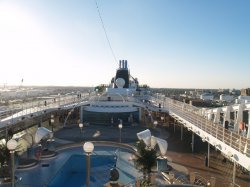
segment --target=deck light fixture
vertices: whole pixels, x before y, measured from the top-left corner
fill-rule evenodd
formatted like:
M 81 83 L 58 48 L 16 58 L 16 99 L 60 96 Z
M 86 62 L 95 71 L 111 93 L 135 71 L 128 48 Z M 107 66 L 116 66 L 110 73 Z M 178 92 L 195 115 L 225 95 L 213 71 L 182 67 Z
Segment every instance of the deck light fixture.
M 81 123 L 79 123 L 80 132 L 82 135 L 83 124 Z
M 15 165 L 14 156 L 15 150 L 17 146 L 17 141 L 13 139 L 9 140 L 7 143 L 7 147 L 10 152 L 11 158 L 11 181 L 12 187 L 16 186 L 15 185 Z
M 51 125 L 51 130 L 53 134 L 54 128 L 53 130 L 55 120 L 54 119 L 54 115 L 52 113 L 50 121 Z
M 161 120 L 163 121 L 164 120 L 164 116 L 161 116 Z
M 118 126 L 120 133 L 120 135 L 119 140 L 121 144 L 121 130 L 123 127 L 122 123 L 121 122 Z
M 90 156 L 92 153 L 94 149 L 94 144 L 91 142 L 85 142 L 83 146 L 83 149 L 86 154 L 86 187 L 89 187 L 90 185 Z

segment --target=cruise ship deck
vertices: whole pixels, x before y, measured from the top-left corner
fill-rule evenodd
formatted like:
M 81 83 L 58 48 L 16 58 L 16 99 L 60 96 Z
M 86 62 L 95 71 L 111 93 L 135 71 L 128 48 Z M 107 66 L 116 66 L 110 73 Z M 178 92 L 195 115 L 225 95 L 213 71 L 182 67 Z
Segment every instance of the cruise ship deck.
M 145 137 L 145 140 L 154 136 L 168 142 L 168 149 L 165 156 L 172 172 L 163 170 L 158 167 L 153 172 L 154 176 L 152 180 L 156 186 L 164 186 L 174 184 L 182 185 L 219 186 L 249 186 L 250 154 L 250 133 L 241 134 L 237 132 L 244 112 L 250 110 L 250 103 L 241 103 L 219 108 L 211 109 L 198 108 L 189 104 L 172 99 L 159 94 L 152 94 L 149 90 L 139 86 L 137 78 L 131 79 L 127 66 L 127 61 L 122 60 L 119 64 L 116 75 L 112 78 L 110 86 L 105 90 L 96 90 L 92 92 L 69 95 L 58 95 L 49 99 L 31 102 L 20 105 L 13 105 L 10 110 L 1 113 L 0 135 L 2 143 L 11 138 L 17 140 L 18 147 L 14 151 L 18 153 L 19 158 L 35 157 L 38 146 L 45 147 L 40 156 L 35 158 L 36 165 L 25 169 L 25 176 L 21 170 L 16 172 L 18 186 L 29 186 L 29 170 L 32 176 L 32 169 L 42 171 L 45 165 L 50 166 L 49 162 L 60 158 L 59 146 L 70 146 L 75 143 L 94 142 L 99 141 L 120 142 L 116 146 L 128 145 L 133 146 L 138 139 L 138 133 L 150 129 L 152 136 Z M 51 170 L 46 170 L 43 176 L 48 176 L 51 171 L 53 176 L 61 167 L 55 167 Z M 134 180 L 121 185 L 134 186 L 141 176 L 137 175 Z M 49 185 L 49 178 L 40 176 L 42 182 L 38 186 Z M 51 157 L 46 155 L 49 151 L 53 153 Z M 34 186 L 36 181 L 32 180 L 31 186 Z M 235 113 L 232 120 L 231 113 Z M 18 164 L 22 164 L 21 158 Z

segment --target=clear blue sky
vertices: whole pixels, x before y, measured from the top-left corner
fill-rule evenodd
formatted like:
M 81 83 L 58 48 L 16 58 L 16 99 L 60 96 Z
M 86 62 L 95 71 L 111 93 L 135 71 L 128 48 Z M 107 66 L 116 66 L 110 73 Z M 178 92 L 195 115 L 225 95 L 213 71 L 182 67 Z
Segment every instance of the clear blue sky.
M 23 85 L 51 85 L 94 86 L 100 84 L 108 84 L 115 73 L 120 58 L 128 60 L 131 75 L 138 78 L 140 84 L 147 84 L 151 87 L 180 88 L 246 88 L 250 86 L 250 0 L 244 0 L 103 0 L 96 0 L 112 47 L 117 61 L 115 61 L 106 39 L 94 0 L 0 0 L 0 61 L 1 65 L 0 84 L 19 84 L 23 78 Z

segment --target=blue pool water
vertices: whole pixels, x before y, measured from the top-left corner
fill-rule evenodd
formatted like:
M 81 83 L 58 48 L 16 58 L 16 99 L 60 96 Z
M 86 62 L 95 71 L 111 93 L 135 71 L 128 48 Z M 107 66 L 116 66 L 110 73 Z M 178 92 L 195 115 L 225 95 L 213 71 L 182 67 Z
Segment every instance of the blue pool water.
M 72 155 L 66 162 L 61 169 L 57 172 L 56 176 L 52 179 L 48 185 L 48 187 L 81 187 L 86 186 L 86 160 L 85 155 Z M 109 181 L 110 173 L 110 169 L 114 166 L 115 162 L 114 156 L 110 155 L 91 155 L 91 161 L 90 182 L 90 186 L 100 187 L 102 186 Z

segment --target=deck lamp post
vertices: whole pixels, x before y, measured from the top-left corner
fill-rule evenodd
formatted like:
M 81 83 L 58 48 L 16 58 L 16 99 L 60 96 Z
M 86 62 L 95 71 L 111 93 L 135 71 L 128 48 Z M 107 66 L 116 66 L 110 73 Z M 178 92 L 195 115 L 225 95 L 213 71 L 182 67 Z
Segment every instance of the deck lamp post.
M 82 135 L 83 125 L 82 123 L 79 123 L 80 132 Z
M 158 124 L 158 123 L 159 122 L 155 121 L 153 123 L 155 128 Z
M 85 142 L 83 146 L 83 149 L 86 154 L 86 187 L 89 187 L 90 185 L 90 156 L 92 153 L 94 149 L 94 144 L 91 142 Z
M 17 146 L 17 141 L 13 139 L 9 140 L 7 143 L 7 147 L 10 152 L 11 158 L 11 181 L 12 187 L 16 186 L 15 185 L 15 165 L 14 156 L 15 150 Z
M 118 126 L 120 133 L 119 141 L 121 144 L 121 130 L 123 127 L 123 126 L 121 122 Z
M 50 121 L 51 123 L 51 128 L 52 134 L 54 130 L 53 127 L 55 120 L 54 119 L 54 115 L 52 113 Z
M 164 123 L 164 116 L 161 116 L 161 122 Z

